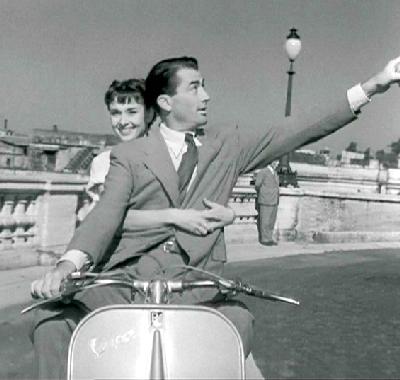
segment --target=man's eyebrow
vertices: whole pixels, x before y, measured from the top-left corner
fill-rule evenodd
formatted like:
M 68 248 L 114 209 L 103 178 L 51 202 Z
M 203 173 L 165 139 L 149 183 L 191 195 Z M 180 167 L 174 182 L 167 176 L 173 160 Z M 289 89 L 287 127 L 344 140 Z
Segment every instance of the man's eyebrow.
M 189 83 L 189 85 L 194 85 L 192 84 L 201 85 L 203 86 L 204 84 L 204 79 L 196 79 L 198 80 L 194 80 Z

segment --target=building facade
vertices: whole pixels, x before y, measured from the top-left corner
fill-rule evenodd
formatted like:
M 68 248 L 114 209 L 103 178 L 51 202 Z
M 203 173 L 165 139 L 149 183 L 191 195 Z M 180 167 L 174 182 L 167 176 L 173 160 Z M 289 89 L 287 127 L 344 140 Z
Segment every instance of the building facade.
M 31 136 L 16 133 L 8 128 L 0 129 L 0 168 L 16 170 L 26 170 L 56 172 L 63 172 L 87 174 L 89 170 L 92 159 L 103 150 L 110 146 L 117 144 L 120 141 L 114 135 L 77 132 L 64 130 L 60 130 L 56 125 L 49 129 L 43 129 L 39 128 L 33 129 Z

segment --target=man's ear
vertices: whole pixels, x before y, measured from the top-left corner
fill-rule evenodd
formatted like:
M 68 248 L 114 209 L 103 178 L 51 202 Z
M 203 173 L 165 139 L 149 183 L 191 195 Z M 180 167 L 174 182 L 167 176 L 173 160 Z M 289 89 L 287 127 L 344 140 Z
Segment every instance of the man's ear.
M 157 103 L 160 109 L 166 111 L 166 112 L 170 112 L 172 107 L 171 106 L 172 100 L 170 96 L 166 94 L 160 94 L 157 99 Z

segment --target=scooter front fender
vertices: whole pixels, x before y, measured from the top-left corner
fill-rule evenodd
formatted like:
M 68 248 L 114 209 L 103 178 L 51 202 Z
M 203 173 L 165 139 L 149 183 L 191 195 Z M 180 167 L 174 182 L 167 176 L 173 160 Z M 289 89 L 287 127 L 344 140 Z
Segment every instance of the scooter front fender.
M 112 305 L 95 310 L 81 321 L 74 332 L 70 343 L 68 357 L 68 380 L 85 379 L 244 379 L 244 356 L 242 344 L 239 334 L 233 324 L 222 314 L 211 308 L 200 306 L 178 305 Z

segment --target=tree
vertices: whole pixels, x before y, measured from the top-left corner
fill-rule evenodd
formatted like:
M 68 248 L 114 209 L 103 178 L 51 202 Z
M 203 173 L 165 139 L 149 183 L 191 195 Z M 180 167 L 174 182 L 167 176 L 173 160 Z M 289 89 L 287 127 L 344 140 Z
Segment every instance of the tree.
M 385 155 L 385 154 L 384 150 L 379 150 L 377 151 L 376 152 L 376 159 L 380 161 L 380 162 L 384 161 Z
M 391 152 L 397 154 L 395 155 L 399 155 L 400 153 L 400 139 L 397 139 L 399 140 L 393 142 L 388 146 L 391 148 Z
M 345 150 L 351 152 L 357 152 L 357 143 L 353 141 L 352 140 L 349 145 Z
M 364 152 L 364 159 L 366 160 L 370 160 L 368 159 L 372 158 L 371 152 L 371 148 L 369 146 Z

